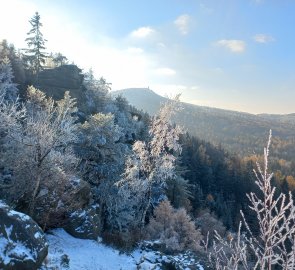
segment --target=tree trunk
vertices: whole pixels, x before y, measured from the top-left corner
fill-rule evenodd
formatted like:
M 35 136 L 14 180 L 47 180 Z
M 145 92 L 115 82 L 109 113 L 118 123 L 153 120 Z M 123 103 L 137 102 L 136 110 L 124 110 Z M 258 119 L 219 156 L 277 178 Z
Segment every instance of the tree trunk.
M 151 190 L 151 186 L 148 187 L 147 196 L 147 202 L 146 206 L 143 211 L 141 223 L 141 228 L 143 228 L 145 224 L 145 220 L 147 212 L 151 202 L 151 197 L 152 193 Z
M 40 189 L 41 177 L 41 166 L 42 162 L 41 151 L 41 147 L 42 146 L 38 145 L 36 147 L 37 156 L 37 160 L 36 181 L 34 189 L 32 196 L 32 199 L 30 203 L 29 210 L 29 214 L 32 218 L 33 217 L 34 209 L 35 207 L 36 197 L 38 193 L 39 187 Z
M 32 218 L 33 216 L 35 206 L 36 198 L 38 191 L 40 187 L 41 178 L 40 173 L 39 173 L 38 173 L 35 186 L 33 193 L 31 202 L 29 208 L 29 214 Z M 37 171 L 39 172 L 39 170 Z

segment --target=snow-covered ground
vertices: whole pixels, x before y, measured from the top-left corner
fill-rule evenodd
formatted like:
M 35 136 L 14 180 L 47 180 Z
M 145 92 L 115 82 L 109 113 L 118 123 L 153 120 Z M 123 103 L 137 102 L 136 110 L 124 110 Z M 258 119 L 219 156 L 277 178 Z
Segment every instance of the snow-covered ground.
M 68 234 L 62 229 L 57 229 L 46 235 L 49 243 L 49 252 L 46 264 L 41 270 L 59 270 L 63 269 L 78 270 L 134 270 L 138 269 L 147 270 L 157 270 L 161 269 L 158 264 L 159 260 L 169 260 L 165 256 L 161 257 L 157 252 L 151 251 L 145 251 L 138 249 L 129 255 L 120 253 L 119 251 L 105 245 L 96 241 L 79 239 L 73 237 Z M 196 264 L 197 270 L 203 270 L 202 266 Z
M 111 269 L 116 270 L 129 270 L 136 269 L 136 260 L 132 256 L 128 256 L 124 254 L 120 255 L 118 251 L 92 240 L 88 240 L 78 239 L 71 236 L 62 229 L 57 229 L 51 232 L 53 233 L 46 235 L 49 243 L 49 252 L 47 265 L 49 269 L 68 269 L 65 267 L 61 267 L 62 256 L 68 255 L 69 261 L 69 269 L 74 270 L 79 270 L 83 269 L 88 270 L 107 270 Z

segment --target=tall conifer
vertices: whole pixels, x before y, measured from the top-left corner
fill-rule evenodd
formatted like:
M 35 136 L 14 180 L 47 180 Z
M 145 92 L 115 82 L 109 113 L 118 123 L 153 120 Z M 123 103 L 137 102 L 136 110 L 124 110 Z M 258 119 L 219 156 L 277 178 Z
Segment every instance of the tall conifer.
M 29 21 L 32 27 L 31 30 L 27 33 L 28 37 L 27 36 L 26 40 L 28 47 L 28 49 L 26 50 L 28 62 L 30 63 L 33 73 L 36 74 L 38 80 L 38 76 L 40 71 L 43 67 L 42 66 L 45 62 L 46 55 L 44 51 L 45 49 L 45 43 L 47 40 L 43 38 L 43 34 L 41 32 L 40 28 L 42 27 L 42 23 L 40 21 L 40 16 L 38 12 L 37 11 L 33 17 L 32 17 L 30 21 Z

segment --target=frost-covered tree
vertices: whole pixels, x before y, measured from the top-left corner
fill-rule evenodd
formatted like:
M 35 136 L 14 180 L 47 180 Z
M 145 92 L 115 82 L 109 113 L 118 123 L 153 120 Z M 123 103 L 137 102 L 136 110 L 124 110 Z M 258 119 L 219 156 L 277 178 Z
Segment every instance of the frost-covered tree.
M 0 60 L 0 96 L 2 96 L 6 99 L 10 101 L 16 100 L 17 98 L 18 90 L 15 83 L 13 83 L 13 77 L 14 79 L 12 68 L 9 60 L 7 56 L 2 60 Z
M 42 65 L 43 63 L 44 65 L 46 56 L 44 50 L 45 50 L 45 46 L 46 38 L 45 40 L 41 31 L 42 24 L 40 20 L 40 16 L 38 12 L 36 12 L 33 17 L 29 21 L 32 27 L 30 31 L 27 33 L 28 37 L 26 39 L 27 44 L 29 48 L 26 51 L 28 61 L 31 67 L 34 74 L 36 74 L 37 78 L 39 73 L 42 69 Z
M 253 233 L 243 214 L 243 223 L 246 228 L 246 232 L 242 235 L 241 230 L 241 223 L 239 229 L 237 236 L 226 241 L 217 234 L 217 240 L 213 246 L 213 251 L 211 254 L 215 267 L 218 270 L 259 269 L 271 270 L 275 267 L 286 270 L 295 269 L 295 206 L 291 191 L 288 195 L 282 194 L 276 195 L 276 189 L 271 183 L 273 174 L 268 172 L 268 164 L 269 150 L 271 139 L 271 132 L 267 146 L 264 150 L 264 166 L 262 167 L 257 162 L 257 170 L 254 171 L 256 176 L 256 184 L 260 190 L 260 194 L 251 193 L 247 195 L 250 202 L 250 207 L 254 212 L 258 222 L 258 234 Z
M 152 120 L 149 132 L 150 134 L 150 141 L 147 142 L 137 141 L 133 144 L 132 153 L 126 160 L 125 171 L 120 181 L 116 183 L 118 190 L 117 197 L 109 202 L 108 209 L 111 225 L 121 231 L 133 227 L 144 226 L 148 209 L 151 205 L 153 193 L 153 187 L 157 186 L 160 188 L 166 185 L 166 181 L 174 176 L 175 172 L 175 164 L 176 158 L 175 154 L 181 152 L 181 147 L 178 141 L 181 131 L 180 127 L 173 125 L 171 118 L 178 109 L 178 98 L 168 102 L 161 108 L 159 112 Z
M 20 84 L 25 82 L 25 72 L 23 62 L 20 53 L 16 51 L 13 45 L 8 43 L 6 40 L 2 40 L 1 42 L 0 40 L 0 62 L 7 58 L 9 59 L 11 67 L 13 71 L 14 78 L 13 80 L 18 83 Z
M 5 97 L 5 92 L 0 93 L 0 169 L 1 167 L 0 174 L 0 197 L 7 193 L 7 189 L 11 188 L 13 185 L 11 182 L 11 172 L 7 166 L 7 156 L 10 148 L 9 146 L 13 140 L 13 135 L 20 133 L 22 129 L 21 122 L 25 115 L 25 109 L 19 104 L 17 100 L 15 101 L 8 101 Z
M 0 151 L 1 155 L 0 162 L 2 167 L 6 167 L 3 161 L 2 155 L 5 155 L 6 145 L 11 139 L 12 134 L 18 133 L 21 129 L 20 120 L 24 117 L 25 111 L 23 107 L 18 103 L 17 96 L 17 90 L 16 86 L 12 81 L 13 75 L 9 60 L 6 56 L 1 63 L 0 61 Z
M 86 73 L 84 75 L 84 81 L 83 83 L 86 89 L 85 95 L 86 95 L 88 110 L 91 112 L 89 113 L 105 112 L 105 107 L 110 101 L 110 97 L 109 93 L 111 89 L 111 84 L 109 83 L 102 76 L 99 80 L 95 78 L 92 68 Z
M 65 56 L 59 52 L 59 53 L 54 54 L 53 57 L 53 61 L 56 66 L 61 66 L 66 64 L 68 60 L 66 56 Z
M 75 101 L 70 97 L 67 91 L 63 99 L 55 103 L 51 98 L 47 98 L 45 94 L 31 86 L 28 88 L 27 97 L 27 101 L 25 102 L 26 116 L 22 124 L 21 131 L 13 134 L 10 146 L 10 151 L 7 155 L 7 164 L 12 168 L 15 181 L 14 186 L 11 192 L 14 196 L 14 202 L 23 201 L 28 205 L 28 211 L 31 216 L 33 215 L 38 197 L 45 192 L 50 193 L 54 193 L 62 186 L 58 179 L 67 178 L 67 181 L 75 177 L 75 170 L 78 160 L 73 153 L 71 145 L 76 139 L 76 131 L 77 127 L 76 118 L 72 114 L 76 112 Z
M 120 153 L 120 145 L 118 142 L 122 134 L 122 129 L 114 123 L 114 115 L 110 114 L 97 113 L 97 114 L 89 116 L 87 120 L 79 127 L 78 134 L 78 139 L 75 150 L 81 161 L 80 167 L 85 180 L 87 181 L 97 188 L 99 184 L 101 184 L 106 181 L 108 175 L 114 173 L 119 165 L 118 163 L 124 158 Z

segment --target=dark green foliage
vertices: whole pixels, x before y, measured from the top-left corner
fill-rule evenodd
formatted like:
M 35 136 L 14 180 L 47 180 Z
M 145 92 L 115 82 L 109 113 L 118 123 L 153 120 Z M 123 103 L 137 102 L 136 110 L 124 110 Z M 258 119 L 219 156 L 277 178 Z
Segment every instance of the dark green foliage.
M 170 179 L 168 179 L 167 184 L 166 193 L 169 200 L 173 206 L 173 207 L 178 208 L 183 207 L 189 210 L 190 210 L 190 201 L 193 197 L 191 191 L 193 187 L 193 185 L 189 184 L 188 180 L 184 178 L 184 175 L 188 172 L 185 168 L 185 167 L 179 165 L 180 161 L 179 160 L 177 165 L 176 163 L 176 167 L 175 171 L 176 173 L 174 177 Z
M 246 214 L 250 211 L 247 208 L 247 199 L 245 194 L 255 189 L 251 165 L 243 162 L 237 158 L 233 157 L 221 149 L 218 149 L 209 143 L 200 140 L 194 137 L 187 135 L 182 137 L 181 142 L 183 146 L 182 157 L 181 162 L 188 168 L 185 177 L 191 186 L 190 191 L 192 196 L 191 201 L 192 208 L 194 212 L 198 212 L 203 208 L 208 208 L 215 212 L 218 217 L 223 221 L 227 228 L 234 228 L 237 224 L 237 220 L 239 220 L 239 212 L 242 208 Z

